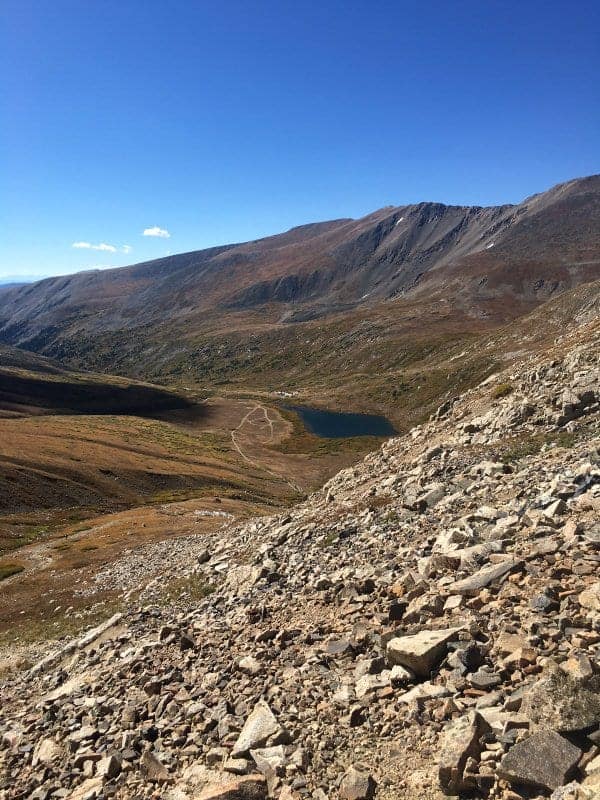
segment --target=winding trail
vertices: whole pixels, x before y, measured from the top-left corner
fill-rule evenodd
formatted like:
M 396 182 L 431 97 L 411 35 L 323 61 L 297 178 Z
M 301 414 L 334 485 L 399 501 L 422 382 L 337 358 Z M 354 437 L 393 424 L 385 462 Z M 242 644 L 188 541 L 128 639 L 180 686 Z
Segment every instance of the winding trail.
M 276 479 L 287 483 L 293 491 L 299 494 L 305 494 L 299 485 L 277 473 L 261 462 L 253 459 L 242 449 L 238 436 L 247 425 L 258 427 L 268 427 L 268 436 L 263 440 L 259 441 L 259 445 L 267 445 L 273 442 L 275 436 L 274 421 L 271 417 L 267 408 L 261 404 L 255 404 L 242 418 L 236 428 L 231 431 L 231 440 L 234 447 L 244 461 L 257 469 L 267 473 Z M 51 568 L 55 561 L 55 549 L 60 540 L 55 537 L 49 539 L 35 542 L 18 549 L 18 560 L 23 566 L 23 570 L 5 579 L 2 583 L 4 587 L 18 582 L 25 576 Z M 85 541 L 90 534 L 97 534 L 119 524 L 119 520 L 110 520 L 85 529 L 85 532 L 69 534 L 68 539 L 70 544 Z
M 276 478 L 284 481 L 297 493 L 303 494 L 303 490 L 295 482 L 283 477 L 262 463 L 248 456 L 243 450 L 238 441 L 238 434 L 241 433 L 246 424 L 255 425 L 259 423 L 250 420 L 257 411 L 262 411 L 266 423 L 269 427 L 269 437 L 260 444 L 266 445 L 272 442 L 274 437 L 273 421 L 269 415 L 267 408 L 261 404 L 257 404 L 243 416 L 240 422 L 231 432 L 231 440 L 234 447 L 241 457 L 249 464 L 256 468 L 264 471 Z

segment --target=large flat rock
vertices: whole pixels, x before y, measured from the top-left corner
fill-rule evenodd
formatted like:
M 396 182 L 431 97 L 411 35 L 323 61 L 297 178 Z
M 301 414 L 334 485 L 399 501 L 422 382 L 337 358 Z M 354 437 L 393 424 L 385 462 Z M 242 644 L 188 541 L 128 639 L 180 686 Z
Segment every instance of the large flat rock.
M 520 566 L 522 562 L 511 558 L 507 558 L 499 563 L 485 567 L 472 575 L 464 579 L 455 582 L 448 587 L 449 593 L 472 597 L 478 595 L 481 590 Z
M 497 776 L 513 784 L 554 790 L 565 784 L 582 754 L 580 749 L 554 731 L 546 730 L 535 734 L 513 746 L 503 758 L 497 769 Z
M 419 677 L 427 677 L 433 668 L 439 664 L 446 652 L 446 644 L 456 638 L 462 629 L 461 626 L 439 630 L 425 630 L 416 634 L 394 638 L 389 641 L 386 649 L 388 661 L 393 665 L 399 665 L 409 668 Z

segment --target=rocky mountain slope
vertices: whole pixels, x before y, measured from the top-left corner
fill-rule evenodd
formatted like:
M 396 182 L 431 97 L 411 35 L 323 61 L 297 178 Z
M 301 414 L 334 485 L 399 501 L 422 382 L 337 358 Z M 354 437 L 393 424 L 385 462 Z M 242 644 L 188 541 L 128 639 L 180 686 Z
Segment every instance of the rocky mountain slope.
M 172 362 L 183 343 L 196 333 L 264 330 L 264 326 L 353 313 L 355 309 L 393 302 L 396 314 L 403 314 L 402 298 L 432 299 L 457 313 L 508 320 L 557 292 L 598 277 L 600 261 L 600 175 L 563 183 L 516 206 L 482 207 L 447 206 L 430 201 L 408 206 L 383 208 L 359 220 L 345 219 L 309 225 L 261 240 L 177 255 L 121 269 L 86 272 L 10 289 L 0 293 L 0 341 L 63 359 L 77 366 L 104 368 L 138 342 L 134 363 L 142 370 L 160 350 L 162 361 Z M 421 307 L 421 319 L 430 313 Z
M 589 800 L 600 795 L 600 322 L 598 293 L 541 355 L 529 355 L 439 409 L 435 417 L 341 473 L 289 513 L 224 527 L 214 533 L 146 546 L 99 573 L 87 593 L 109 585 L 122 591 L 122 609 L 102 626 L 58 647 L 16 652 L 5 663 L 3 701 L 0 709 L 2 798 L 153 798 L 210 800 L 415 798 L 472 797 Z

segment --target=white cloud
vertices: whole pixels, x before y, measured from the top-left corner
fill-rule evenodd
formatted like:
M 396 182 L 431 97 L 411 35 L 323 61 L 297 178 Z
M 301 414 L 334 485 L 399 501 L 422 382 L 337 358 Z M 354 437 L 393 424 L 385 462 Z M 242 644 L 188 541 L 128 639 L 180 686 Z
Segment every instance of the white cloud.
M 85 249 L 115 253 L 118 249 L 114 246 L 106 243 L 94 244 L 88 242 L 82 241 L 72 243 L 72 247 L 76 249 Z
M 164 238 L 170 238 L 170 234 L 168 230 L 161 228 L 157 226 L 153 226 L 155 227 L 148 228 L 143 231 L 143 235 L 146 236 Z
M 123 245 L 121 248 L 122 252 L 126 254 L 130 253 L 133 248 L 129 245 Z

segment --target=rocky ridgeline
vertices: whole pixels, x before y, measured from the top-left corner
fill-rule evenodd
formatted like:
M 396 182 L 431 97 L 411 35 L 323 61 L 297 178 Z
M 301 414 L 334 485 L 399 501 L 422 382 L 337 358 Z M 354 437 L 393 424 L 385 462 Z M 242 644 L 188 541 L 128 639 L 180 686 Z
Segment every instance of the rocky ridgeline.
M 521 797 L 586 800 L 600 796 L 600 409 L 599 337 L 589 325 L 574 338 L 565 338 L 545 360 L 521 365 L 444 406 L 432 420 L 345 470 L 289 514 L 224 527 L 216 534 L 161 543 L 132 554 L 97 578 L 96 588 L 118 588 L 132 607 L 82 638 L 51 651 L 33 668 L 6 678 L 0 712 L 2 797 L 31 799 L 154 798 L 207 800 L 437 798 L 446 795 L 515 799 Z M 164 587 L 187 576 L 197 600 L 182 598 L 165 608 Z

